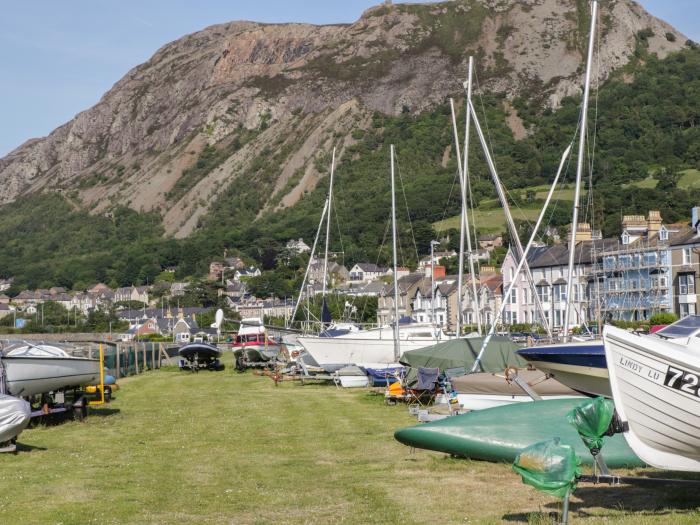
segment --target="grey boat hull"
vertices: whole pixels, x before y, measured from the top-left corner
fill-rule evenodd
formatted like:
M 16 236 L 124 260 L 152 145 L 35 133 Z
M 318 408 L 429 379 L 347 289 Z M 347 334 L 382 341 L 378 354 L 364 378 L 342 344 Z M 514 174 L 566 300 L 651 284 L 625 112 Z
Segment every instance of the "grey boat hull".
M 8 393 L 15 396 L 27 397 L 48 392 L 97 383 L 99 379 L 99 372 L 100 362 L 96 359 L 69 357 L 47 357 L 7 356 L 1 358 L 6 374 L 6 384 Z

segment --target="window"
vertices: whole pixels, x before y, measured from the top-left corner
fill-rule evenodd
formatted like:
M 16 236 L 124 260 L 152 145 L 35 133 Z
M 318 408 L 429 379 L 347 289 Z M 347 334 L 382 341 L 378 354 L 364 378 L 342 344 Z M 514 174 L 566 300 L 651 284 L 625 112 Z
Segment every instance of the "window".
M 668 240 L 668 230 L 666 230 L 666 228 L 662 226 L 659 232 L 659 238 L 661 241 L 665 241 Z
M 514 280 L 514 270 L 512 267 L 509 269 L 510 281 L 512 281 Z
M 681 274 L 678 279 L 679 289 L 679 295 L 695 294 L 695 276 L 692 274 Z
M 511 291 L 509 299 L 509 303 L 512 304 L 517 304 L 517 289 L 515 288 L 514 287 Z
M 542 302 L 549 302 L 549 286 L 547 285 L 539 285 L 541 286 L 537 286 L 537 292 L 541 303 Z
M 561 326 L 562 322 L 562 312 L 559 310 L 555 310 L 554 313 L 554 326 L 557 327 Z
M 625 245 L 629 244 L 630 242 L 630 238 L 629 234 L 625 231 L 622 235 L 622 244 Z
M 682 253 L 682 264 L 685 265 L 690 265 L 691 263 L 691 248 L 683 248 Z
M 566 285 L 563 284 L 553 285 L 553 300 L 556 302 L 562 301 L 566 301 Z

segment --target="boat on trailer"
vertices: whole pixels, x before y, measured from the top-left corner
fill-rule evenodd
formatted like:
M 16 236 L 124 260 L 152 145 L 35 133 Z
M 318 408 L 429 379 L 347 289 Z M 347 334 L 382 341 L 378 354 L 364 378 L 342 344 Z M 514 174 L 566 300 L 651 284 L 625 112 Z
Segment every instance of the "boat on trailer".
M 233 351 L 237 366 L 243 368 L 254 366 L 263 366 L 267 363 L 274 360 L 279 356 L 281 348 L 280 344 L 269 337 L 265 326 L 260 318 L 247 318 L 241 320 L 241 325 L 233 345 Z
M 518 350 L 518 354 L 528 361 L 531 365 L 570 388 L 586 395 L 612 397 L 609 381 L 604 347 L 602 341 L 589 341 L 587 342 L 571 342 L 564 344 L 559 344 L 536 346 Z
M 84 386 L 99 383 L 100 371 L 100 360 L 69 355 L 65 349 L 55 344 L 48 344 L 44 343 L 34 344 L 25 341 L 12 343 L 3 347 L 0 353 L 0 363 L 4 369 L 6 393 L 20 397 L 29 397 L 40 394 Z
M 299 342 L 318 364 L 328 370 L 336 369 L 349 365 L 356 365 L 366 367 L 375 367 L 383 365 L 391 365 L 396 366 L 394 329 L 391 325 L 383 327 L 355 332 L 330 338 L 326 337 L 306 336 L 299 337 Z M 431 346 L 443 341 L 447 341 L 449 337 L 440 329 L 430 324 L 420 323 L 413 323 L 403 324 L 399 323 L 399 334 L 401 355 L 407 351 Z
M 700 471 L 700 316 L 689 316 L 652 335 L 640 335 L 610 326 L 605 327 L 603 336 L 612 392 L 616 410 L 625 437 L 629 445 L 640 458 L 654 467 L 672 470 L 689 471 Z
M 223 370 L 224 366 L 220 361 L 221 351 L 214 345 L 202 341 L 190 343 L 183 346 L 178 350 L 178 354 L 181 358 L 179 365 L 181 369 L 189 369 L 195 371 L 200 369 Z

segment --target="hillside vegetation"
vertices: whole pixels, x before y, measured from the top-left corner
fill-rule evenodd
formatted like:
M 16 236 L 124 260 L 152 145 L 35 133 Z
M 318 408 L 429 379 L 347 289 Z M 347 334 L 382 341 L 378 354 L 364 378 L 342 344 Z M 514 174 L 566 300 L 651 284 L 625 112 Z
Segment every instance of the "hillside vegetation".
M 177 266 L 177 278 L 204 273 L 211 258 L 221 257 L 225 248 L 262 264 L 265 269 L 275 268 L 277 256 L 288 239 L 300 237 L 312 241 L 326 194 L 330 157 L 319 153 L 314 162 L 322 178 L 318 186 L 309 188 L 293 206 L 268 209 L 266 199 L 276 185 L 280 161 L 290 154 L 291 143 L 264 150 L 220 196 L 189 237 L 177 240 L 164 237 L 159 212 L 141 213 L 119 207 L 97 215 L 77 210 L 58 194 L 30 195 L 0 209 L 0 277 L 15 276 L 19 285 L 31 287 L 52 284 L 75 287 L 99 280 L 121 285 L 150 282 L 164 267 Z M 691 206 L 700 202 L 698 185 L 690 182 L 700 165 L 700 51 L 693 46 L 660 60 L 645 51 L 645 35 L 639 35 L 637 62 L 619 71 L 593 94 L 590 119 L 596 128 L 592 194 L 594 227 L 602 228 L 606 236 L 617 233 L 620 214 L 659 209 L 667 222 L 688 220 Z M 345 151 L 337 165 L 331 250 L 344 252 L 346 265 L 362 260 L 389 262 L 389 144 L 396 144 L 401 262 L 409 265 L 428 250 L 434 223 L 455 216 L 460 208 L 448 104 L 445 100 L 432 109 L 418 112 L 408 107 L 394 117 L 375 110 L 364 125 L 358 120 L 348 135 L 329 135 L 330 144 L 344 144 Z M 504 183 L 529 219 L 533 218 L 566 144 L 573 138 L 579 111 L 579 99 L 566 98 L 557 112 L 528 102 L 535 97 L 522 96 L 513 103 L 528 132 L 526 137 L 517 141 L 506 123 L 508 115 L 505 94 L 484 93 L 475 99 Z M 499 223 L 489 218 L 496 208 L 494 192 L 475 135 L 470 153 L 474 200 L 484 221 L 483 231 L 496 229 Z M 567 225 L 571 194 L 563 192 L 557 208 L 547 219 L 553 226 Z M 191 176 L 220 162 L 214 151 L 205 150 L 202 163 L 195 163 Z M 572 156 L 565 181 L 572 183 L 575 160 Z M 527 190 L 537 188 L 535 199 L 527 202 Z M 441 229 L 456 227 L 454 223 L 442 223 Z M 464 113 L 460 103 L 460 122 Z

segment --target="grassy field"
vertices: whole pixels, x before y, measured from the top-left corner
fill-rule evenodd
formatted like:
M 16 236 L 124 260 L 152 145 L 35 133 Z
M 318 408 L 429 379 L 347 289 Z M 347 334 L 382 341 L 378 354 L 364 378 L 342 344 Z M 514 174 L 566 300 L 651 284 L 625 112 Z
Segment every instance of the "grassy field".
M 479 231 L 491 233 L 503 232 L 506 228 L 504 212 L 497 200 L 491 199 L 481 202 L 478 208 L 474 210 L 474 220 Z M 536 221 L 550 188 L 547 184 L 514 190 L 513 193 L 519 194 L 524 201 L 528 191 L 534 191 L 536 198 L 543 202 L 523 207 L 511 205 L 511 209 L 514 219 L 519 220 Z M 552 200 L 552 204 L 558 201 L 573 201 L 574 191 L 573 185 L 565 185 L 555 190 Z M 457 215 L 432 224 L 437 232 L 445 231 L 452 228 L 459 229 L 459 216 Z M 585 192 L 581 198 L 585 200 Z
M 682 174 L 677 185 L 680 189 L 700 189 L 700 170 L 694 169 L 686 169 L 681 172 Z M 649 174 L 645 179 L 631 183 L 628 185 L 640 188 L 655 188 L 659 181 Z
M 558 508 L 558 501 L 523 485 L 508 465 L 453 459 L 438 453 L 410 450 L 392 439 L 393 430 L 414 423 L 404 406 L 386 407 L 381 396 L 367 390 L 345 391 L 330 387 L 286 383 L 277 387 L 267 378 L 227 371 L 193 374 L 166 369 L 123 380 L 117 399 L 105 408 L 93 409 L 87 421 L 30 429 L 21 434 L 19 454 L 0 456 L 0 517 L 2 524 L 157 524 L 370 523 L 393 524 L 452 523 L 549 523 L 546 514 Z M 699 498 L 676 491 L 659 491 L 581 486 L 572 502 L 573 523 L 659 524 L 700 522 Z

